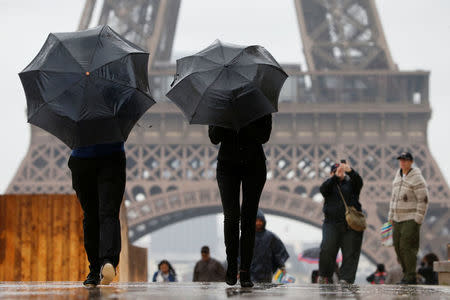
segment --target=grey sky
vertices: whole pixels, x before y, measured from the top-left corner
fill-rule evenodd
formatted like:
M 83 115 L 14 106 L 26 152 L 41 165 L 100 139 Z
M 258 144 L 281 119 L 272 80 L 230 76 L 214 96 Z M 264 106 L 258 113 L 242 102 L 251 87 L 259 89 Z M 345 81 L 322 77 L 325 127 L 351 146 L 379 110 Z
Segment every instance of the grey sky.
M 30 134 L 25 115 L 25 98 L 17 73 L 23 69 L 37 53 L 49 32 L 74 31 L 77 27 L 84 1 L 33 0 L 0 0 L 0 31 L 2 39 L 2 47 L 0 47 L 1 67 L 2 108 L 0 112 L 0 137 L 3 146 L 0 158 L 0 192 L 4 191 L 26 153 L 29 143 Z M 377 0 L 378 9 L 392 55 L 401 70 L 431 70 L 430 96 L 433 112 L 428 131 L 430 149 L 448 180 L 450 176 L 450 158 L 448 154 L 450 121 L 448 114 L 450 110 L 448 83 L 450 76 L 450 61 L 448 57 L 450 50 L 450 0 L 434 0 L 431 5 L 429 1 L 417 0 Z M 179 53 L 193 52 L 204 47 L 217 38 L 234 43 L 264 45 L 281 62 L 300 62 L 304 66 L 301 42 L 292 1 L 286 0 L 183 0 L 174 45 L 174 52 Z M 277 3 L 275 8 L 270 5 Z

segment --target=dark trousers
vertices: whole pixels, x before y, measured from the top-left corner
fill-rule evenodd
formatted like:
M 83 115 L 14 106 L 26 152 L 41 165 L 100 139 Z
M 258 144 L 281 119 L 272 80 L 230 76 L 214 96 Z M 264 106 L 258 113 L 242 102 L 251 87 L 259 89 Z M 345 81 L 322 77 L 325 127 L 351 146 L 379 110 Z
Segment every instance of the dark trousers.
M 224 161 L 218 161 L 216 178 L 217 178 L 224 214 L 224 231 L 227 259 L 229 265 L 237 262 L 238 256 L 240 251 L 240 270 L 249 271 L 253 255 L 255 236 L 255 229 L 256 217 L 260 198 L 266 179 L 267 172 L 264 159 L 259 161 L 248 163 L 235 163 Z M 242 209 L 240 203 L 240 188 L 242 182 Z M 241 236 L 239 245 L 239 222 L 241 222 Z
M 416 281 L 416 270 L 417 254 L 419 249 L 420 239 L 420 225 L 413 220 L 408 220 L 401 222 L 395 222 L 393 232 L 393 240 L 395 251 L 397 255 L 398 259 L 402 267 L 403 273 L 403 279 L 410 281 Z
M 116 267 L 119 262 L 119 257 L 121 249 L 121 234 L 119 216 L 120 208 L 124 192 L 126 177 L 126 160 L 124 152 L 118 152 L 111 155 L 93 158 L 79 158 L 71 156 L 68 163 L 70 169 L 72 173 L 72 184 L 84 213 L 83 225 L 84 233 L 84 245 L 90 265 L 91 271 L 98 272 L 102 264 L 107 261 L 112 263 Z
M 341 280 L 345 280 L 349 283 L 354 283 L 360 255 L 363 236 L 363 233 L 355 231 L 349 228 L 346 223 L 324 223 L 322 229 L 323 235 L 320 252 L 319 265 L 319 275 L 331 279 L 336 267 L 336 259 L 339 249 L 341 249 L 343 259 L 341 267 L 339 271 L 339 276 Z

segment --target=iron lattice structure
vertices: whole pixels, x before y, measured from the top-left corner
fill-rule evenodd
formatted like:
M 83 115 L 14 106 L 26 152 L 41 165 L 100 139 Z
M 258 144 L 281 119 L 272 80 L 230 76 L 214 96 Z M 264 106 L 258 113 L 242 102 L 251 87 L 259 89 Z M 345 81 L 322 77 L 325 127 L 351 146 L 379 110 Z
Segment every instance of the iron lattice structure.
M 369 225 L 364 238 L 363 251 L 373 262 L 395 263 L 393 249 L 380 247 L 379 228 L 386 219 L 391 193 L 391 183 L 397 168 L 396 155 L 402 151 L 409 150 L 416 156 L 416 165 L 421 168 L 430 188 L 430 206 L 422 232 L 421 248 L 423 252 L 433 251 L 444 257 L 450 226 L 449 198 L 450 190 L 429 150 L 427 142 L 427 126 L 431 111 L 428 96 L 429 73 L 422 71 L 407 72 L 398 70 L 392 60 L 373 0 L 293 0 L 309 71 L 302 71 L 299 65 L 284 65 L 290 76 L 280 95 L 279 113 L 275 114 L 271 140 L 265 147 L 268 160 L 268 179 L 261 201 L 261 207 L 267 212 L 292 218 L 320 227 L 323 217 L 319 186 L 328 175 L 332 163 L 341 158 L 346 158 L 365 180 L 361 201 L 368 218 Z M 95 6 L 101 5 L 99 24 L 108 24 L 126 37 L 150 51 L 149 76 L 153 96 L 160 101 L 143 118 L 141 124 L 150 123 L 153 127 L 137 126 L 132 132 L 126 145 L 127 155 L 127 170 L 126 203 L 128 213 L 129 237 L 133 241 L 168 224 L 189 218 L 222 211 L 215 176 L 217 148 L 209 143 L 206 126 L 187 125 L 179 110 L 164 97 L 175 70 L 170 60 L 180 0 L 104 0 L 102 4 L 87 0 L 80 23 L 80 30 L 91 25 Z M 64 145 L 42 130 L 32 126 L 31 146 L 6 193 L 73 193 L 67 162 L 69 151 Z

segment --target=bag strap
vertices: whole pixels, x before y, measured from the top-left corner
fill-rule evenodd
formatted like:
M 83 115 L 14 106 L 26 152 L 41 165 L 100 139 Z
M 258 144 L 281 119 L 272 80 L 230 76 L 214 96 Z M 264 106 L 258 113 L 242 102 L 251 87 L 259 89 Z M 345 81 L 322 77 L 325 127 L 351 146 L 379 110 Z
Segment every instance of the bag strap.
M 346 203 L 345 199 L 339 186 L 339 184 L 337 184 L 337 187 L 341 198 L 343 202 L 346 209 L 346 212 L 348 212 L 348 207 Z

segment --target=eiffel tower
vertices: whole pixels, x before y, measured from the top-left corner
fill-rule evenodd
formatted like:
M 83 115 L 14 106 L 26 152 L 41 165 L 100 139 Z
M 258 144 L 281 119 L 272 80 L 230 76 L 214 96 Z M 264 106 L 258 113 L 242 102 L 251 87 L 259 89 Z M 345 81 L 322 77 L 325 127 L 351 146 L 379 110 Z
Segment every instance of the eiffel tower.
M 395 255 L 392 248 L 382 248 L 379 239 L 379 228 L 386 219 L 391 194 L 391 183 L 397 167 L 396 154 L 406 150 L 412 152 L 429 185 L 431 199 L 428 213 L 422 229 L 421 254 L 432 251 L 444 258 L 450 227 L 449 188 L 429 150 L 427 139 L 427 126 L 431 113 L 429 98 L 429 71 L 400 71 L 391 56 L 383 31 L 374 0 L 293 0 L 308 70 L 302 70 L 299 65 L 283 65 L 290 76 L 281 92 L 279 110 L 275 116 L 271 141 L 264 146 L 268 159 L 268 179 L 260 205 L 266 212 L 298 220 L 320 228 L 322 219 L 322 199 L 318 187 L 328 175 L 332 162 L 345 157 L 366 181 L 360 199 L 368 218 L 368 228 L 364 236 L 363 253 L 373 262 L 395 263 Z M 181 0 L 87 0 L 80 21 L 79 30 L 95 23 L 93 16 L 94 9 L 100 9 L 98 24 L 107 24 L 130 40 L 149 51 L 149 80 L 153 95 L 158 102 L 142 119 L 140 124 L 151 123 L 153 128 L 135 127 L 126 144 L 127 160 L 126 201 L 130 240 L 134 241 L 143 236 L 166 225 L 193 217 L 220 212 L 221 208 L 215 176 L 217 148 L 209 143 L 206 126 L 188 125 L 175 105 L 164 98 L 176 68 L 170 61 L 177 19 Z M 70 152 L 61 142 L 38 128 L 31 126 L 31 145 L 6 193 L 73 193 L 67 162 Z

